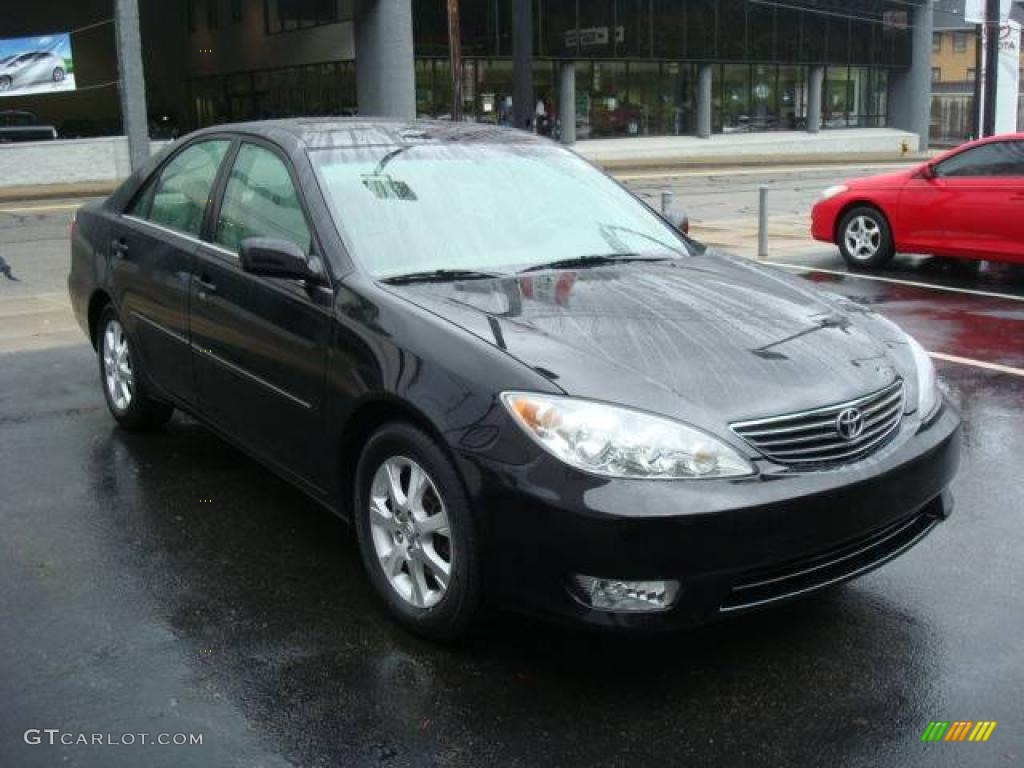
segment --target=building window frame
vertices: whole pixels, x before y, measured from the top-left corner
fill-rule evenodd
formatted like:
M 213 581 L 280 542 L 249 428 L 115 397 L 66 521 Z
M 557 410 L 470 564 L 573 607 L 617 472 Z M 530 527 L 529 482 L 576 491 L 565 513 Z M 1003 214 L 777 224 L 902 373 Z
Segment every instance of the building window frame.
M 966 32 L 953 32 L 953 40 L 952 47 L 954 53 L 965 53 L 967 50 L 967 40 L 968 36 Z
M 942 71 L 941 67 L 931 67 L 931 83 L 937 83 L 942 82 Z
M 942 50 L 942 46 L 943 34 L 940 32 L 933 32 L 932 37 L 932 53 L 940 53 Z

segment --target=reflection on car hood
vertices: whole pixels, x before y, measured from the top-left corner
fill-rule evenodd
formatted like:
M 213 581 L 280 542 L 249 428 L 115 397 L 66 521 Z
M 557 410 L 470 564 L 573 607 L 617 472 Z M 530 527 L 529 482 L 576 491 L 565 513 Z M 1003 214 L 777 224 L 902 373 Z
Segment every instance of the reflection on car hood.
M 715 430 L 727 421 L 779 414 L 840 402 L 878 390 L 905 373 L 905 365 L 887 348 L 904 345 L 898 330 L 836 297 L 830 298 L 800 279 L 739 259 L 711 253 L 678 261 L 629 263 L 575 271 L 565 270 L 494 279 L 389 287 L 394 292 L 490 342 L 550 379 L 568 394 L 606 400 L 682 417 Z
M 915 167 L 892 172 L 853 179 L 845 182 L 845 185 L 853 189 L 863 189 L 890 188 L 908 179 L 917 171 L 916 165 Z

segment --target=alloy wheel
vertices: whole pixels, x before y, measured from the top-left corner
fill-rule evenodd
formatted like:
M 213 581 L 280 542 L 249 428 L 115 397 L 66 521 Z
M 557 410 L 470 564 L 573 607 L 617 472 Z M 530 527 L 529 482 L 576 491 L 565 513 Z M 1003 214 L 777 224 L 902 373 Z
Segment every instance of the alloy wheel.
M 117 410 L 126 411 L 132 403 L 134 383 L 131 361 L 127 339 L 120 323 L 116 320 L 111 320 L 106 327 L 103 339 L 103 361 L 105 382 L 110 399 Z
M 454 559 L 454 552 L 447 510 L 434 482 L 421 466 L 409 458 L 394 456 L 385 460 L 376 470 L 371 485 L 369 503 L 369 522 L 374 549 L 386 578 L 391 586 L 408 604 L 421 609 L 431 608 L 439 603 L 446 593 L 450 582 Z
M 878 253 L 882 243 L 882 232 L 878 222 L 869 216 L 861 215 L 852 219 L 847 226 L 844 235 L 845 244 L 850 255 L 858 261 L 868 261 Z

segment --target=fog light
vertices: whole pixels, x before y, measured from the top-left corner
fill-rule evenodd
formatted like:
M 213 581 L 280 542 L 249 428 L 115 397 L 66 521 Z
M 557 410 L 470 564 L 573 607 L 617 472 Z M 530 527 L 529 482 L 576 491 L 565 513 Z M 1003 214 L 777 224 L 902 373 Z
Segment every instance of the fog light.
M 576 574 L 573 578 L 578 595 L 593 608 L 607 611 L 630 612 L 659 611 L 670 608 L 679 592 L 680 586 L 679 581 L 667 580 L 631 581 L 600 578 Z

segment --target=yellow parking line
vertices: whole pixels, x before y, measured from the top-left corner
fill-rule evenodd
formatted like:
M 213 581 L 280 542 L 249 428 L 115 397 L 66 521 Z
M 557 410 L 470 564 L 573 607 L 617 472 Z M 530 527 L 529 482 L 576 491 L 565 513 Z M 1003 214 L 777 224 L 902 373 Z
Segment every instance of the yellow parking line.
M 63 204 L 36 206 L 7 208 L 0 208 L 0 213 L 26 213 L 46 211 L 67 210 L 76 209 L 84 203 L 73 203 L 71 204 Z
M 789 269 L 828 274 L 867 280 L 871 280 L 935 290 L 996 298 L 1024 302 L 1024 296 L 1019 296 L 996 292 L 940 285 L 929 283 L 840 270 L 836 270 L 814 267 L 798 264 L 782 262 L 769 261 L 764 263 Z
M 928 354 L 935 359 L 984 369 L 1021 377 L 1024 377 L 1024 369 L 968 358 L 961 357 L 937 352 L 929 351 Z

